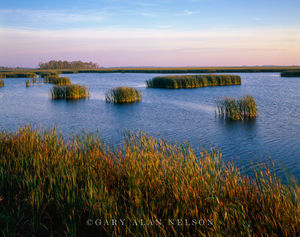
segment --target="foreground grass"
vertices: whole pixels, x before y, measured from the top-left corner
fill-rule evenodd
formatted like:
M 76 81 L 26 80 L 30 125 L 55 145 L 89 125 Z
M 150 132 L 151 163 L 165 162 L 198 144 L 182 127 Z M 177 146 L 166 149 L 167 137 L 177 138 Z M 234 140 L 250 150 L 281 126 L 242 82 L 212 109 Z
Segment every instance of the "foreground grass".
M 224 163 L 219 153 L 213 150 L 197 156 L 190 146 L 183 144 L 175 145 L 160 139 L 155 139 L 140 132 L 135 135 L 127 135 L 123 146 L 116 148 L 110 148 L 94 135 L 77 136 L 70 140 L 64 140 L 61 134 L 57 134 L 56 130 L 46 131 L 31 128 L 27 126 L 19 129 L 16 133 L 0 131 L 0 230 L 2 235 L 9 236 L 138 236 L 245 236 L 253 235 L 262 236 L 299 236 L 300 225 L 299 192 L 299 186 L 284 186 L 271 170 L 257 170 L 253 179 L 242 175 L 233 163 Z M 206 220 L 204 225 L 168 225 L 167 219 L 187 219 Z M 94 220 L 99 219 L 104 220 L 98 227 L 92 222 L 91 226 L 86 224 L 88 219 Z M 123 219 L 125 224 L 111 225 L 111 219 Z M 141 218 L 146 225 L 134 224 L 134 219 L 140 223 Z M 104 219 L 109 221 L 109 225 L 105 224 Z M 212 226 L 207 220 L 212 220 Z M 157 224 L 160 219 L 162 224 Z
M 240 85 L 241 83 L 241 77 L 236 75 L 188 75 L 180 76 L 176 75 L 178 76 L 170 76 L 156 77 L 152 79 L 146 81 L 147 85 L 147 87 L 152 88 L 165 88 L 169 89 L 190 88 L 204 87 L 213 86 L 221 86 L 236 85 Z
M 138 102 L 142 100 L 142 98 L 141 94 L 137 89 L 128 87 L 118 87 L 116 88 L 110 89 L 106 94 L 105 98 L 106 102 L 118 104 L 124 104 Z
M 220 99 L 217 102 L 217 107 L 218 113 L 221 118 L 232 120 L 248 120 L 253 119 L 257 117 L 257 106 L 253 97 L 249 95 L 247 95 L 243 97 L 238 99 L 227 97 Z
M 281 77 L 300 77 L 300 70 L 297 71 L 296 69 L 295 71 L 291 71 L 281 72 Z
M 76 100 L 80 99 L 84 99 L 89 97 L 89 91 L 86 87 L 86 86 L 75 84 L 71 84 L 73 85 L 63 85 L 65 86 L 57 85 L 53 86 L 52 90 L 51 88 L 51 93 L 52 99 L 56 100 L 57 99 Z

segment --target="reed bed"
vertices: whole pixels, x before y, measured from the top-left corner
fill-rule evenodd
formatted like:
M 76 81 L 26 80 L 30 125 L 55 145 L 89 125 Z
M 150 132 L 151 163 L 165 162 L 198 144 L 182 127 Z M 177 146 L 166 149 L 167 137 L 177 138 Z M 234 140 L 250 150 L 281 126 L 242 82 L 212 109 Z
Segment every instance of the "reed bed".
M 25 126 L 16 132 L 0 131 L 0 208 L 1 212 L 0 233 L 4 236 L 300 236 L 300 227 L 299 188 L 296 184 L 284 185 L 276 175 L 273 168 L 257 168 L 253 179 L 241 174 L 234 164 L 224 162 L 220 153 L 214 150 L 197 153 L 187 144 L 175 144 L 148 136 L 141 131 L 136 134 L 126 134 L 123 146 L 113 148 L 94 135 L 79 135 L 67 140 L 54 129 L 45 131 Z M 117 220 L 117 225 L 112 225 L 112 220 Z
M 35 73 L 29 72 L 1 72 L 0 74 L 0 78 L 35 78 L 37 75 Z
M 239 99 L 236 99 L 228 97 L 223 98 L 218 100 L 217 103 L 217 108 L 219 116 L 220 117 L 225 119 L 234 120 L 249 120 L 253 119 L 257 117 L 257 107 L 255 101 L 253 97 L 249 95 L 247 95 Z
M 4 80 L 0 80 L 0 87 L 4 87 L 5 85 Z
M 48 83 L 62 86 L 63 85 L 71 85 L 71 80 L 67 77 L 51 76 L 47 76 L 49 77 L 44 77 L 44 83 Z
M 148 89 L 149 88 L 162 88 L 171 89 L 190 88 L 194 88 L 214 86 L 219 86 L 240 85 L 241 83 L 241 77 L 236 75 L 185 75 L 183 76 L 164 76 L 156 77 L 152 79 L 146 81 Z
M 295 70 L 293 71 L 289 71 L 281 72 L 281 77 L 300 77 L 300 70 Z
M 44 78 L 56 76 L 58 77 L 59 76 L 59 72 L 55 71 L 36 71 L 36 72 L 40 77 Z
M 138 102 L 142 100 L 142 98 L 141 94 L 137 89 L 128 87 L 119 87 L 111 89 L 106 93 L 106 102 L 118 104 L 124 104 Z
M 88 98 L 89 96 L 89 91 L 86 87 L 86 86 L 74 84 L 70 85 L 61 86 L 55 85 L 51 90 L 52 99 L 56 100 L 57 99 L 75 100 Z

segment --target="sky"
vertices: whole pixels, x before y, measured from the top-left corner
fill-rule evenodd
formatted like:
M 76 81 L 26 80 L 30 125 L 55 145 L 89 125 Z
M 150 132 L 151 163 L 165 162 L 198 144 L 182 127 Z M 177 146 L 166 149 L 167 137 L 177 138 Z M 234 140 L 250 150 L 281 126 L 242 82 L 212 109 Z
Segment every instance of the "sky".
M 133 66 L 243 66 L 266 65 L 300 65 L 300 0 L 294 0 L 153 0 L 149 1 L 141 0 L 38 0 L 0 0 L 0 66 L 6 66 L 37 67 L 39 63 L 51 60 L 73 60 L 92 61 L 104 67 Z

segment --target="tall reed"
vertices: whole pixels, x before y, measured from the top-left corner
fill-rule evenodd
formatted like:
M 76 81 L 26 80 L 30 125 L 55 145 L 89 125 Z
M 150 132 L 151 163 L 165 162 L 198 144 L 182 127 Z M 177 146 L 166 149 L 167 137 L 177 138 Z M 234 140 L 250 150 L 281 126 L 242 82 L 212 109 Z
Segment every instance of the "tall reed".
M 114 148 L 102 142 L 98 136 L 90 135 L 79 135 L 66 141 L 55 129 L 46 131 L 25 126 L 14 133 L 10 131 L 0 131 L 0 208 L 1 212 L 0 233 L 4 236 L 157 236 L 300 236 L 300 227 L 299 187 L 295 184 L 288 186 L 282 184 L 272 168 L 256 169 L 254 179 L 241 174 L 233 163 L 224 162 L 220 153 L 214 150 L 197 153 L 187 144 L 174 144 L 161 139 L 156 139 L 141 132 L 126 135 L 123 146 Z M 117 225 L 112 224 L 112 220 L 117 220 Z M 124 221 L 122 226 L 120 219 Z
M 149 88 L 165 88 L 169 89 L 190 88 L 204 87 L 213 86 L 220 86 L 235 85 L 239 85 L 241 84 L 241 80 L 240 76 L 234 75 L 181 75 L 179 76 L 164 76 L 156 77 L 152 79 L 146 81 L 148 89 Z
M 73 100 L 84 99 L 89 97 L 89 91 L 86 87 L 86 86 L 74 84 L 70 85 L 60 86 L 55 85 L 51 90 L 52 99 L 60 99 Z
M 44 83 L 48 83 L 58 85 L 69 85 L 71 84 L 71 80 L 67 77 L 50 76 L 49 76 L 48 77 L 44 77 Z
M 4 80 L 0 80 L 0 87 L 4 87 L 5 85 Z
M 227 97 L 217 100 L 217 107 L 218 113 L 221 118 L 223 118 L 231 120 L 248 120 L 256 118 L 257 114 L 257 107 L 255 101 L 253 97 L 249 95 L 247 95 L 239 99 L 235 99 L 233 98 Z
M 142 100 L 142 98 L 141 94 L 137 89 L 128 87 L 118 87 L 116 88 L 110 89 L 106 94 L 106 102 L 108 102 L 118 104 L 122 104 L 138 102 Z

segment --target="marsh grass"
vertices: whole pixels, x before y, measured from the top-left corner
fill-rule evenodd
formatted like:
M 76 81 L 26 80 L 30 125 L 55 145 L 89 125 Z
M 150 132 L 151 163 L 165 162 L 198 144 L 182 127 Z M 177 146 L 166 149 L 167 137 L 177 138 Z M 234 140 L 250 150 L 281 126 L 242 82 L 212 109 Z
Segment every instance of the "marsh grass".
M 172 89 L 189 88 L 193 88 L 213 86 L 222 86 L 235 85 L 239 85 L 241 84 L 241 80 L 240 76 L 234 75 L 179 75 L 175 76 L 164 76 L 156 77 L 152 79 L 146 81 L 148 89 L 149 88 L 161 88 Z
M 5 86 L 4 80 L 0 80 L 0 88 Z
M 86 86 L 74 84 L 70 85 L 61 86 L 55 85 L 51 90 L 52 99 L 56 100 L 57 99 L 75 100 L 88 98 L 89 96 L 89 91 L 86 87 Z
M 124 104 L 138 102 L 142 100 L 142 98 L 141 94 L 137 89 L 128 87 L 118 87 L 116 88 L 111 89 L 106 93 L 105 98 L 106 102 L 118 104 Z
M 300 77 L 300 70 L 293 70 L 295 71 L 292 70 L 290 71 L 281 72 L 281 77 Z
M 94 135 L 79 135 L 67 140 L 54 129 L 46 131 L 26 126 L 14 133 L 9 131 L 0 131 L 0 208 L 1 212 L 0 233 L 4 236 L 205 236 L 300 236 L 299 203 L 299 187 L 295 184 L 283 185 L 272 167 L 257 168 L 253 178 L 241 174 L 233 163 L 225 163 L 220 153 L 214 150 L 201 152 L 198 156 L 188 144 L 174 144 L 162 139 L 156 139 L 141 132 L 126 135 L 122 146 L 113 148 L 108 144 L 103 143 L 99 137 Z M 85 223 L 89 219 L 109 220 L 124 218 L 126 224 L 89 226 Z M 168 219 L 206 220 L 204 225 L 168 225 Z M 162 225 L 134 225 L 133 220 L 142 220 L 147 224 L 161 218 Z M 209 225 L 207 219 L 212 220 L 213 225 Z
M 35 78 L 37 75 L 35 73 L 29 72 L 23 71 L 25 72 L 1 72 L 0 74 L 0 78 Z
M 257 114 L 257 107 L 255 101 L 253 97 L 249 95 L 247 95 L 239 99 L 235 99 L 233 98 L 227 97 L 217 100 L 217 107 L 218 113 L 220 118 L 222 118 L 230 120 L 250 120 L 256 118 Z
M 58 85 L 69 85 L 71 84 L 71 80 L 67 77 L 51 76 L 47 76 L 49 77 L 44 77 L 44 83 L 48 83 Z

